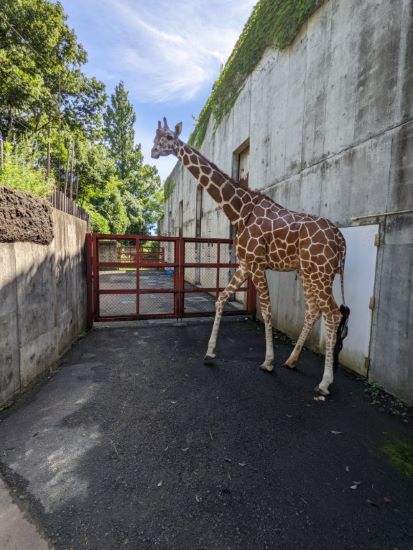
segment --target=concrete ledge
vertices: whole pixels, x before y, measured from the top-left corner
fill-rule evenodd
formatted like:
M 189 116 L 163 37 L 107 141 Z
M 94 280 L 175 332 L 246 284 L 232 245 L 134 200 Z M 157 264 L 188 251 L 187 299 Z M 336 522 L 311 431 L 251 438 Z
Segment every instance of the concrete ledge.
M 8 489 L 0 477 L 0 548 L 3 550 L 47 550 L 52 548 L 42 536 L 34 525 L 28 520 L 26 516 L 13 501 Z

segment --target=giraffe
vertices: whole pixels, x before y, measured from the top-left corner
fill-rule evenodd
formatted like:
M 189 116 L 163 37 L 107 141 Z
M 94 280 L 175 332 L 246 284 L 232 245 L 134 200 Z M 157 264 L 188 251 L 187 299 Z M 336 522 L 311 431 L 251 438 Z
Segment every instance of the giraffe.
M 291 369 L 295 367 L 305 341 L 315 322 L 322 316 L 326 329 L 326 345 L 324 370 L 322 380 L 315 389 L 316 393 L 323 396 L 329 395 L 329 388 L 334 379 L 333 369 L 338 363 L 338 354 L 342 347 L 342 341 L 347 333 L 347 322 L 350 311 L 344 301 L 344 269 L 346 250 L 345 240 L 340 230 L 328 220 L 320 217 L 288 210 L 260 192 L 247 189 L 245 185 L 232 179 L 194 148 L 179 139 L 183 123 L 178 123 L 173 131 L 169 127 L 165 117 L 163 127 L 159 120 L 151 156 L 156 159 L 171 154 L 175 155 L 222 209 L 232 225 L 236 227 L 235 245 L 239 266 L 226 288 L 220 293 L 216 303 L 216 314 L 205 358 L 206 363 L 212 362 L 216 356 L 215 350 L 224 304 L 250 275 L 257 292 L 265 328 L 266 353 L 264 361 L 260 367 L 267 372 L 272 372 L 274 359 L 271 309 L 266 270 L 281 271 L 298 271 L 304 291 L 305 311 L 304 326 L 292 352 L 285 362 L 285 366 Z M 343 304 L 339 309 L 334 299 L 332 291 L 334 276 L 340 273 Z

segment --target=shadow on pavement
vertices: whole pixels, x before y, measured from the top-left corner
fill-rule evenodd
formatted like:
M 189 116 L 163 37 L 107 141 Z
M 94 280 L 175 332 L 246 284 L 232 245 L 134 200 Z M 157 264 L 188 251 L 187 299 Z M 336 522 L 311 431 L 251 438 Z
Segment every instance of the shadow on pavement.
M 277 366 L 272 376 L 257 369 L 265 349 L 262 326 L 247 320 L 224 319 L 220 335 L 216 366 L 205 367 L 202 361 L 211 328 L 210 323 L 190 323 L 179 327 L 166 324 L 95 329 L 74 346 L 55 375 L 0 418 L 1 471 L 8 483 L 28 502 L 31 514 L 56 548 L 109 549 L 127 548 L 202 549 L 292 548 L 403 549 L 413 548 L 413 484 L 390 463 L 381 449 L 388 437 L 411 438 L 411 424 L 378 411 L 365 399 L 364 384 L 342 370 L 337 373 L 333 396 L 324 402 L 313 401 L 313 387 L 321 380 L 323 358 L 305 350 L 296 373 Z M 276 365 L 282 365 L 292 348 L 285 339 L 275 339 Z

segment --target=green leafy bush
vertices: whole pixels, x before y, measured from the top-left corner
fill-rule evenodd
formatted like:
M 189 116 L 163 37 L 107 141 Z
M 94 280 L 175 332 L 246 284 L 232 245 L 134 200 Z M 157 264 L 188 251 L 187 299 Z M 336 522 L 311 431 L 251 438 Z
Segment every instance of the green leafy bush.
M 90 220 L 90 231 L 97 233 L 102 233 L 106 234 L 110 233 L 110 229 L 108 221 L 103 215 L 99 213 L 93 205 L 89 204 L 84 204 L 83 207 L 89 216 Z
M 52 177 L 46 178 L 44 167 L 39 165 L 38 156 L 38 152 L 31 142 L 24 140 L 17 144 L 13 145 L 6 142 L 4 145 L 4 157 L 3 168 L 0 167 L 0 185 L 28 192 L 38 196 L 45 197 L 50 196 L 54 189 L 55 183 Z

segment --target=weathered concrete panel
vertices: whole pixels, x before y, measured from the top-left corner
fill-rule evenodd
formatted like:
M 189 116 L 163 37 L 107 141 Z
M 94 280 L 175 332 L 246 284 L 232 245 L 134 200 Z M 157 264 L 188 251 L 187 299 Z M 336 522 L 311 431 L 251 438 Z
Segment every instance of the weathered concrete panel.
M 0 333 L 1 337 L 0 356 L 0 404 L 5 402 L 20 389 L 19 366 L 20 359 L 18 341 L 18 334 L 17 311 L 12 311 L 7 314 L 0 317 Z
M 50 307 L 54 300 L 54 282 L 53 259 L 49 253 L 48 247 L 30 243 L 15 243 L 16 258 L 17 291 L 18 311 L 22 321 L 20 325 L 20 336 L 22 344 L 34 340 L 42 334 L 51 330 L 54 325 L 54 308 Z
M 231 127 L 231 132 L 230 136 L 232 140 L 231 147 L 233 151 L 235 150 L 250 137 L 250 131 L 251 93 L 251 78 L 248 78 L 238 97 L 233 110 L 230 112 L 227 123 Z
M 17 282 L 16 281 L 16 268 L 14 244 L 10 243 L 11 244 L 2 244 L 0 247 L 0 288 L 2 291 L 0 302 L 0 316 L 4 316 L 11 312 L 15 312 L 17 308 L 16 303 Z
M 21 389 L 24 389 L 38 377 L 52 367 L 77 336 L 86 328 L 86 276 L 84 252 L 86 225 L 84 221 L 59 211 L 52 210 L 55 239 L 48 246 L 27 242 L 21 242 L 10 244 L 0 242 L 0 405 L 11 398 Z
M 379 250 L 379 266 L 377 276 L 378 290 L 376 295 L 377 303 L 373 326 L 373 336 L 371 346 L 371 365 L 370 378 L 378 383 L 391 392 L 405 400 L 408 404 L 413 405 L 413 340 L 412 336 L 413 326 L 413 213 L 398 217 L 389 217 L 384 228 L 384 241 Z
M 1 343 L 0 348 L 0 404 L 6 402 L 10 396 L 17 392 L 20 386 L 19 371 L 19 341 L 17 317 L 17 289 L 16 270 L 14 250 L 14 244 L 0 244 L 0 339 Z
M 22 341 L 20 349 L 20 372 L 21 388 L 24 389 L 40 376 L 54 366 L 58 358 L 57 348 L 56 329 L 52 329 L 43 333 L 38 336 L 27 341 Z
M 390 176 L 391 180 L 390 195 L 387 207 L 387 211 L 413 209 L 413 123 L 411 121 L 402 125 L 394 134 L 392 139 L 391 162 L 391 167 Z

